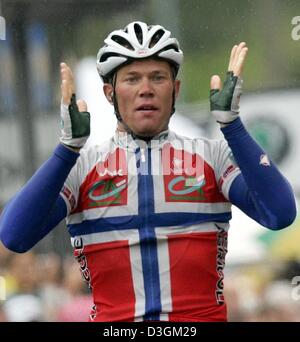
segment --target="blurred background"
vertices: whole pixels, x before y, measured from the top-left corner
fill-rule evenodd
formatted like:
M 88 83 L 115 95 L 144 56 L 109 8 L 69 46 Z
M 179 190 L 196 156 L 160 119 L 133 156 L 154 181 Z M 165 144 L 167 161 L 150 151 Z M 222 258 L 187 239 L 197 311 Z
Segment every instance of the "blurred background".
M 210 116 L 208 100 L 210 76 L 214 74 L 225 75 L 231 47 L 241 41 L 247 41 L 249 53 L 244 74 L 244 92 L 241 102 L 241 116 L 252 135 L 264 148 L 292 184 L 298 201 L 300 194 L 300 129 L 300 28 L 296 17 L 300 15 L 300 4 L 298 0 L 217 0 L 62 0 L 0 0 L 0 111 L 0 212 L 5 204 L 31 176 L 41 163 L 47 159 L 57 144 L 59 135 L 60 80 L 59 63 L 65 60 L 75 72 L 78 93 L 86 100 L 92 115 L 92 132 L 89 144 L 101 142 L 113 134 L 115 123 L 112 108 L 103 100 L 101 83 L 95 67 L 96 55 L 108 33 L 116 28 L 122 28 L 132 21 L 139 20 L 152 24 L 160 24 L 169 29 L 180 42 L 185 58 L 179 77 L 182 81 L 182 89 L 171 128 L 179 133 L 191 136 L 200 134 L 210 138 L 221 137 L 218 128 Z M 231 321 L 300 321 L 300 227 L 299 218 L 290 228 L 277 232 L 268 231 L 234 208 L 225 275 L 225 285 L 229 316 Z M 31 251 L 22 255 L 11 253 L 0 244 L 0 321 L 66 321 L 87 320 L 91 299 L 74 260 L 66 226 L 63 222 Z

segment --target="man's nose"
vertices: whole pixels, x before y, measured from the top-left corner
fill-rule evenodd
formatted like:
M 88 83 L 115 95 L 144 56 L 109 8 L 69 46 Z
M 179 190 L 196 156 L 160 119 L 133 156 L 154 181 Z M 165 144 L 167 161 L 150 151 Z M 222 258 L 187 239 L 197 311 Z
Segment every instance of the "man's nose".
M 139 96 L 153 96 L 154 93 L 153 88 L 151 84 L 151 80 L 147 79 L 149 78 L 144 78 L 140 84 L 139 92 Z

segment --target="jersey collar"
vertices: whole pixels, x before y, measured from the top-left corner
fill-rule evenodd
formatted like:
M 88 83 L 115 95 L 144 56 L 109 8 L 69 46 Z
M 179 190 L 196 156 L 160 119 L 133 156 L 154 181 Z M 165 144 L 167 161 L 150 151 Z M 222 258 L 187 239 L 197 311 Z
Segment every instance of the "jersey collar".
M 133 138 L 131 134 L 117 130 L 116 130 L 115 134 L 113 138 L 116 145 L 123 148 L 134 151 L 138 148 L 158 148 L 162 147 L 165 142 L 170 140 L 169 139 L 170 135 L 170 131 L 168 130 L 163 131 L 158 134 L 151 139 L 148 143 L 146 141 L 134 138 Z

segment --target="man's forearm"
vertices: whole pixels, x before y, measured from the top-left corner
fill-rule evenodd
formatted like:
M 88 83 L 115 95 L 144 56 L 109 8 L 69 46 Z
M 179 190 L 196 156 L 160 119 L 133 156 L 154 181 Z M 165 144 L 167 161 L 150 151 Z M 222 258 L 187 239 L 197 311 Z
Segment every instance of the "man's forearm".
M 6 206 L 0 220 L 0 237 L 2 241 L 8 248 L 18 252 L 24 252 L 29 249 L 51 230 L 56 225 L 58 220 L 63 218 L 66 211 L 62 201 L 59 195 L 61 189 L 67 177 L 75 163 L 79 155 L 62 145 L 59 145 L 55 150 L 52 156 L 43 164 L 26 184 Z
M 243 125 L 239 117 L 233 123 L 221 129 L 231 149 L 234 157 L 242 172 L 245 183 L 240 181 L 236 182 L 235 186 L 244 184 L 248 187 L 247 191 L 239 191 L 239 189 L 231 189 L 229 196 L 233 203 L 238 205 L 243 192 L 247 198 L 248 203 L 251 200 L 256 211 L 255 217 L 260 218 L 260 222 L 272 229 L 280 229 L 292 223 L 296 215 L 296 206 L 293 192 L 289 184 L 276 167 L 268 158 L 265 153 L 249 134 Z M 248 212 L 246 206 L 242 204 L 244 212 Z

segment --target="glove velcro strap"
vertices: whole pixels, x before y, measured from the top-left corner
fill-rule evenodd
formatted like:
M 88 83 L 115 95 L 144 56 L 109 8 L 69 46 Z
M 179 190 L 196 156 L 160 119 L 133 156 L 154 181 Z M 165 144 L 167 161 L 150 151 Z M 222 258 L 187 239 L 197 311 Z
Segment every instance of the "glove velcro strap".
M 76 101 L 76 97 L 74 93 L 71 98 L 71 102 L 68 108 L 69 110 L 70 117 L 72 130 L 72 138 L 77 138 L 86 137 L 90 135 L 90 113 L 86 111 L 87 112 L 79 112 L 79 110 Z

